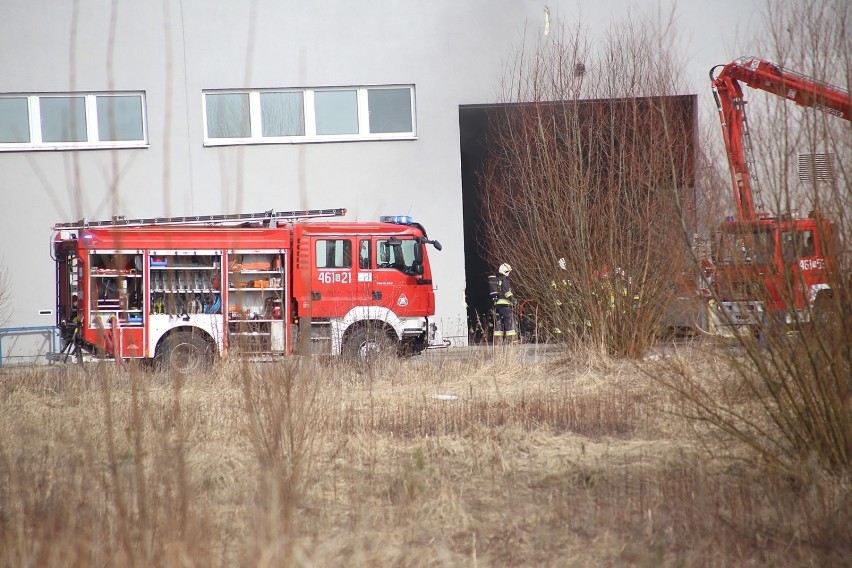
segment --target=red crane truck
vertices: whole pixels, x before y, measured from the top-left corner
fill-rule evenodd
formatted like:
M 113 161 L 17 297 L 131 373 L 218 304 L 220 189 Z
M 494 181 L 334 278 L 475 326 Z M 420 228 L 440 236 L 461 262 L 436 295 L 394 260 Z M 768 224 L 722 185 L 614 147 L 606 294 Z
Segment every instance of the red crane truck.
M 744 57 L 722 66 L 715 66 L 709 73 L 718 110 L 729 164 L 737 216 L 728 218 L 721 226 L 713 243 L 713 295 L 717 304 L 716 311 L 710 314 L 718 332 L 725 334 L 753 330 L 772 313 L 783 317 L 788 323 L 808 321 L 812 309 L 830 296 L 829 273 L 832 267 L 836 236 L 829 221 L 814 211 L 805 218 L 786 215 L 774 217 L 764 211 L 759 199 L 742 84 L 783 97 L 805 107 L 815 108 L 850 121 L 850 102 L 848 92 L 813 80 L 756 57 Z
M 319 221 L 315 218 L 346 215 L 345 209 L 298 211 L 206 216 L 71 222 L 56 224 L 53 248 L 56 271 L 57 324 L 61 333 L 63 350 L 50 359 L 67 361 L 72 353 L 81 363 L 86 353 L 122 362 L 133 359 L 144 360 L 181 373 L 190 373 L 224 354 L 266 359 L 293 354 L 348 354 L 364 358 L 381 351 L 417 354 L 436 342 L 435 304 L 431 270 L 426 245 L 441 249 L 440 243 L 429 239 L 423 226 L 406 216 L 382 217 L 379 222 Z

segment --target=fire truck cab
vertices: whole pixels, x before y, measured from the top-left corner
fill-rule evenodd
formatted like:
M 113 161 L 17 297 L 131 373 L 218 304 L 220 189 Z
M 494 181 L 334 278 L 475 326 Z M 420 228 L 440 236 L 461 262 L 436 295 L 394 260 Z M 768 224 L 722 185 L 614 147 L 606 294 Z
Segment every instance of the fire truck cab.
M 291 212 L 128 220 L 121 218 L 106 221 L 57 224 L 54 245 L 57 276 L 57 323 L 61 331 L 64 353 L 75 352 L 79 360 L 86 353 L 122 362 L 133 359 L 150 361 L 185 374 L 206 366 L 217 356 L 245 356 L 264 360 L 292 354 L 347 354 L 364 358 L 379 352 L 421 353 L 436 334 L 434 295 L 427 243 L 440 250 L 440 243 L 429 240 L 423 227 L 406 216 L 383 217 L 380 222 L 333 222 L 309 221 L 311 217 L 344 216 L 345 209 Z

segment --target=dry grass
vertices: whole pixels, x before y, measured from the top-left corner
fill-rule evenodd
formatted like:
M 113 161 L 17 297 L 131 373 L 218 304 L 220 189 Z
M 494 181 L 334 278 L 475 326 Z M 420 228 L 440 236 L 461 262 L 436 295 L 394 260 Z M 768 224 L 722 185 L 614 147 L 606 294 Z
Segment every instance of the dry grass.
M 224 362 L 207 375 L 176 383 L 169 376 L 103 368 L 35 368 L 5 374 L 0 382 L 0 565 L 109 565 L 261 565 L 484 565 L 839 565 L 852 551 L 849 481 L 816 477 L 794 479 L 739 456 L 740 450 L 679 416 L 681 405 L 648 375 L 670 371 L 673 361 L 707 374 L 708 388 L 735 397 L 734 380 L 712 357 L 690 348 L 657 361 L 626 363 L 578 353 L 543 357 L 483 348 L 460 353 L 435 353 L 405 361 L 386 361 L 368 369 L 309 360 L 262 366 Z

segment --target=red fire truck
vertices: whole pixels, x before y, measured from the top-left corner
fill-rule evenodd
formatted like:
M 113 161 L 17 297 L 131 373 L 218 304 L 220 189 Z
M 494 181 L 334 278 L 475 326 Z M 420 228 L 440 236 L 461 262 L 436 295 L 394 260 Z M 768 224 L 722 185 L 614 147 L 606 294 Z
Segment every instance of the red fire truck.
M 773 216 L 765 212 L 758 191 L 754 159 L 746 116 L 742 84 L 780 96 L 801 106 L 816 108 L 845 120 L 850 120 L 850 101 L 848 92 L 793 72 L 758 57 L 743 57 L 725 65 L 711 68 L 710 76 L 721 123 L 730 170 L 737 215 L 722 224 L 714 242 L 713 296 L 718 308 L 710 313 L 716 331 L 724 335 L 753 330 L 768 313 L 783 316 L 788 324 L 810 320 L 811 309 L 817 310 L 831 299 L 830 277 L 837 237 L 830 222 L 816 212 L 802 218 L 791 215 Z
M 135 358 L 186 374 L 207 365 L 218 355 L 237 355 L 265 359 L 292 354 L 348 354 L 364 358 L 385 350 L 416 355 L 435 342 L 434 295 L 427 243 L 441 251 L 440 243 L 429 239 L 423 226 L 406 216 L 382 217 L 379 222 L 316 221 L 319 217 L 345 216 L 346 209 L 315 210 L 208 216 L 74 222 L 55 224 L 54 250 L 57 280 L 57 321 L 62 337 L 62 352 L 51 359 L 82 361 L 86 354 L 114 359 L 119 363 Z

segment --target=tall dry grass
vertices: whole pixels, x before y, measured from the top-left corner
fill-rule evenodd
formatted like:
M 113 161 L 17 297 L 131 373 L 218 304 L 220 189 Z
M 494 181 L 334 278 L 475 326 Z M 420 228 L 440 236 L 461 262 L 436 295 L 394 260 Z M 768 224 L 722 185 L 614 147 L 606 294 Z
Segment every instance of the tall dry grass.
M 743 457 L 749 454 L 680 417 L 680 401 L 646 376 L 677 360 L 707 375 L 707 389 L 728 393 L 735 373 L 694 348 L 660 354 L 661 360 L 632 364 L 600 358 L 592 352 L 555 353 L 528 348 L 478 348 L 377 364 L 369 369 L 307 359 L 260 365 L 224 361 L 208 374 L 177 381 L 166 375 L 96 366 L 83 373 L 74 368 L 38 368 L 7 372 L 0 383 L 0 565 L 416 565 L 763 564 L 838 564 L 852 552 L 848 529 L 852 510 L 848 481 L 795 479 Z

